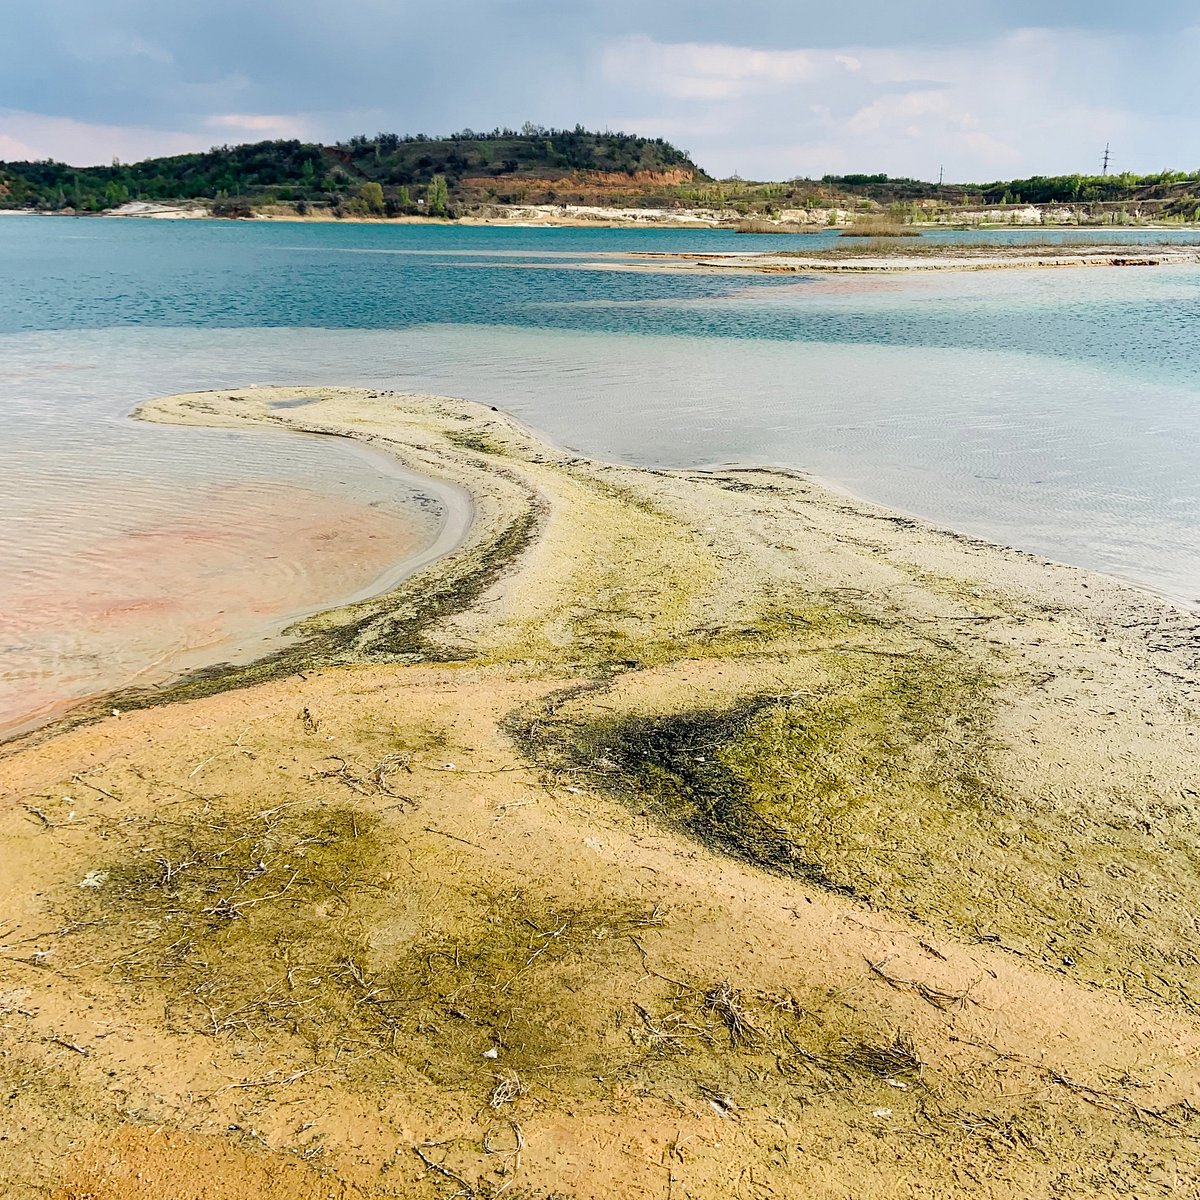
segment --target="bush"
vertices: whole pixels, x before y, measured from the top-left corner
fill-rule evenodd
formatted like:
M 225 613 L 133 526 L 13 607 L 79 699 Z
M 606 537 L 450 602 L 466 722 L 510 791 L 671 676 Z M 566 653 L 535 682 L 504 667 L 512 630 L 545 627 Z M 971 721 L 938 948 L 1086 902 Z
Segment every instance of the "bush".
M 252 207 L 247 201 L 240 199 L 220 199 L 213 203 L 211 211 L 213 217 L 229 219 L 250 219 L 254 217 L 254 211 Z
M 903 237 L 920 237 L 920 230 L 910 225 L 899 224 L 882 221 L 860 221 L 853 226 L 841 231 L 840 237 L 892 238 Z
M 376 182 L 365 182 L 358 189 L 356 201 L 361 207 L 361 213 L 381 216 L 384 212 L 384 193 L 381 185 Z

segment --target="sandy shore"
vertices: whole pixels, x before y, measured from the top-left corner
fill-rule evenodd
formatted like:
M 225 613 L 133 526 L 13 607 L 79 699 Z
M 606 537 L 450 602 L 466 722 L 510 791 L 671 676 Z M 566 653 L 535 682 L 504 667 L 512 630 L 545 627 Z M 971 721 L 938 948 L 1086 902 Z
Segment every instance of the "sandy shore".
M 1200 876 L 1195 869 L 1198 618 L 1121 583 L 929 527 L 778 471 L 643 471 L 561 454 L 500 413 L 456 400 L 311 387 L 180 396 L 146 406 L 143 418 L 206 425 L 259 423 L 359 437 L 473 496 L 476 518 L 459 549 L 386 595 L 306 622 L 295 643 L 262 663 L 184 680 L 167 699 L 131 693 L 105 704 L 122 712 L 28 738 L 1 756 L 0 1072 L 9 1112 L 0 1158 L 5 1195 L 83 1200 L 253 1197 L 798 1197 L 1187 1195 L 1200 1175 Z
M 622 269 L 681 270 L 775 274 L 825 272 L 887 273 L 919 271 L 942 271 L 1100 267 L 1146 267 L 1200 264 L 1200 247 L 1178 246 L 1142 246 L 1131 244 L 1093 247 L 1077 250 L 1067 245 L 1059 247 L 1031 246 L 921 246 L 903 250 L 882 250 L 864 243 L 813 252 L 726 254 L 665 253 L 628 255 L 645 260 L 643 265 L 622 264 Z

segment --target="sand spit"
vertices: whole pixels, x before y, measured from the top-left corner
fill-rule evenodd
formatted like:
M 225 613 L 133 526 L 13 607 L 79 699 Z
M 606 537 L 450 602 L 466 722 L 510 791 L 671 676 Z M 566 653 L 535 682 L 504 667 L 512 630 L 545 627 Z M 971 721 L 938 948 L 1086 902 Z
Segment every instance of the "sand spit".
M 113 715 L 25 739 L 0 757 L 3 919 L 0 935 L 0 1073 L 8 1103 L 0 1166 L 6 1196 L 83 1200 L 278 1197 L 636 1198 L 1187 1195 L 1200 1179 L 1200 877 L 1195 864 L 1198 619 L 1122 584 L 949 533 L 833 494 L 790 472 L 641 471 L 554 452 L 502 414 L 460 401 L 311 387 L 180 396 L 145 407 L 146 419 L 205 424 L 258 422 L 360 437 L 473 494 L 477 518 L 463 546 L 387 596 L 307 622 L 298 643 L 258 666 L 196 676 L 164 698 L 128 694 Z
M 735 254 L 644 253 L 628 255 L 621 269 L 760 273 L 764 274 L 830 272 L 869 273 L 1019 269 L 1058 267 L 1146 267 L 1200 264 L 1200 247 L 1119 245 L 1075 249 L 1068 245 L 1056 247 L 1041 246 L 979 247 L 923 244 L 899 249 L 867 244 L 810 252 Z M 629 265 L 628 258 L 644 259 L 644 265 Z

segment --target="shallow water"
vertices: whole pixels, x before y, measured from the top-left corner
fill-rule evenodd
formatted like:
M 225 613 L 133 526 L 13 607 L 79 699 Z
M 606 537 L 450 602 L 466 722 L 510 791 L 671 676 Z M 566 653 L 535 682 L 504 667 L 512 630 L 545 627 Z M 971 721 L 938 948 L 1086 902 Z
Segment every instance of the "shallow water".
M 275 432 L 176 429 L 130 421 L 126 414 L 146 393 L 129 379 L 139 368 L 105 347 L 48 345 L 36 335 L 0 341 L 0 412 L 4 430 L 0 462 L 0 735 L 16 732 L 67 708 L 73 702 L 131 682 L 154 684 L 215 661 L 245 661 L 267 650 L 292 620 L 388 583 L 400 563 L 418 556 L 436 541 L 450 518 L 445 494 L 362 447 Z M 171 363 L 163 362 L 161 379 L 171 377 Z
M 125 420 L 135 403 L 161 393 L 254 383 L 361 384 L 457 394 L 507 408 L 560 443 L 603 457 L 676 467 L 738 461 L 800 466 L 878 502 L 1067 562 L 1109 571 L 1190 602 L 1200 596 L 1200 273 L 1193 268 L 1053 270 L 871 277 L 743 277 L 626 273 L 588 269 L 596 254 L 678 249 L 741 250 L 817 244 L 822 238 L 748 238 L 705 231 L 541 230 L 138 222 L 0 217 L 0 678 L 0 722 L 52 709 L 78 693 L 262 648 L 291 614 L 318 608 L 364 588 L 445 526 L 446 500 L 337 444 L 267 433 L 161 429 Z

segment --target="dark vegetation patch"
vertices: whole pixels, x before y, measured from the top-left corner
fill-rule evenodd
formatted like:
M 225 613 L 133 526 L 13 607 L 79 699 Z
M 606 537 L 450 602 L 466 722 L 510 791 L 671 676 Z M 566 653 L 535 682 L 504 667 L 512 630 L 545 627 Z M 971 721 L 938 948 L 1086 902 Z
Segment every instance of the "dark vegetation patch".
M 732 857 L 945 929 L 957 937 L 992 944 L 1066 976 L 1160 1003 L 1200 1009 L 1200 963 L 1194 945 L 1198 896 L 1190 807 L 1152 821 L 1134 818 L 1142 801 L 1118 796 L 1085 809 L 1049 787 L 1034 797 L 996 775 L 992 766 L 993 707 L 1000 702 L 996 682 L 949 651 L 893 651 L 793 645 L 793 666 L 778 666 L 779 692 L 752 694 L 724 707 L 613 714 L 613 691 L 602 708 L 587 696 L 564 698 L 513 722 L 510 732 L 557 784 L 585 784 L 618 797 L 627 807 Z
M 921 236 L 920 229 L 902 223 L 873 220 L 867 220 L 841 230 L 839 236 L 845 238 L 879 238 L 883 239 L 906 238 L 913 238 Z
M 723 1115 L 736 1115 L 738 1107 L 764 1104 L 767 1092 L 878 1092 L 881 1081 L 904 1091 L 923 1082 L 925 1065 L 911 1036 L 874 1027 L 871 1021 L 853 1013 L 831 992 L 817 988 L 776 991 L 742 988 L 727 979 L 711 983 L 677 980 L 655 1004 L 635 1003 L 617 1016 L 636 1052 L 621 1068 L 621 1075 L 663 1095 L 679 1084 L 695 1089 Z
M 163 995 L 167 1025 L 173 1032 L 226 1040 L 244 1048 L 292 1043 L 296 1072 L 332 1074 L 357 1087 L 395 1081 L 399 1070 L 501 1109 L 531 1092 L 605 1096 L 615 1082 L 668 1096 L 681 1090 L 729 1109 L 759 1104 L 767 1074 L 791 1087 L 801 1078 L 822 1087 L 874 1086 L 884 1078 L 921 1079 L 922 1063 L 912 1042 L 845 1008 L 837 998 L 800 980 L 794 993 L 763 992 L 729 980 L 699 980 L 682 968 L 663 975 L 650 966 L 646 944 L 671 917 L 659 904 L 622 897 L 564 897 L 529 887 L 439 883 L 443 872 L 413 874 L 410 838 L 397 853 L 398 832 L 374 813 L 348 805 L 283 804 L 270 810 L 221 814 L 209 808 L 102 823 L 93 868 L 65 903 L 70 938 L 113 979 L 139 993 Z
M 448 888 L 415 876 L 379 816 L 347 806 L 284 805 L 266 811 L 222 816 L 204 808 L 169 820 L 158 816 L 113 823 L 104 830 L 105 849 L 71 907 L 75 936 L 96 943 L 115 977 L 140 991 L 153 987 L 167 999 L 167 1025 L 177 1032 L 255 1042 L 287 1037 L 305 1046 L 300 1068 L 336 1072 L 351 1080 L 377 1081 L 402 1065 L 444 1086 L 475 1088 L 487 1098 L 505 1078 L 513 1100 L 553 1065 L 589 1065 L 616 1006 L 608 999 L 608 966 L 622 979 L 637 972 L 638 958 L 629 936 L 661 922 L 657 911 L 626 901 L 563 901 L 517 888 L 490 890 L 478 883 Z
M 479 453 L 503 457 L 508 456 L 510 452 L 504 444 L 486 432 L 473 430 L 465 431 L 449 430 L 444 433 L 446 440 L 459 447 Z
M 591 487 L 608 499 L 616 501 L 627 507 L 648 515 L 675 522 L 676 518 L 658 507 L 648 498 L 629 486 L 616 483 L 602 477 L 588 473 L 576 472 L 573 477 Z
M 725 853 L 838 893 L 895 905 L 898 884 L 930 842 L 965 812 L 971 818 L 996 801 L 984 774 L 988 719 L 986 680 L 959 663 L 914 653 L 877 657 L 850 649 L 825 652 L 835 671 L 818 691 L 755 695 L 724 709 L 579 720 L 560 715 L 541 717 L 513 730 L 531 755 L 557 773 L 583 776 L 641 810 Z M 910 826 L 912 841 L 897 836 L 897 826 Z

